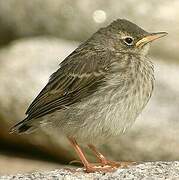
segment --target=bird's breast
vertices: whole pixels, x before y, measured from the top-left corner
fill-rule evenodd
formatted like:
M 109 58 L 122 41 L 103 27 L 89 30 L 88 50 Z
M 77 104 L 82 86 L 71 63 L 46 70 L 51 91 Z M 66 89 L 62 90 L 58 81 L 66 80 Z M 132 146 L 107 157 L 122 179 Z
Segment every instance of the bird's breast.
M 153 88 L 153 83 L 154 79 L 153 74 L 153 67 L 149 62 L 147 65 L 145 64 L 140 65 L 137 69 L 128 69 L 128 71 L 118 72 L 116 71 L 108 76 L 106 80 L 106 83 L 91 96 L 72 108 L 67 113 L 66 119 L 68 119 L 68 125 L 72 126 L 74 130 L 73 133 L 77 139 L 81 138 L 92 141 L 97 141 L 97 139 L 107 139 L 114 136 L 118 135 L 122 133 L 128 128 L 132 125 L 136 118 L 141 112 L 147 103 L 151 96 Z M 78 134 L 76 129 L 79 129 Z
M 122 132 L 132 125 L 136 118 L 141 112 L 149 100 L 151 96 L 153 90 L 154 78 L 153 71 L 153 67 L 150 61 L 140 64 L 138 64 L 137 67 L 130 67 L 133 69 L 129 69 L 124 72 L 119 73 L 119 72 L 114 73 L 108 80 L 108 84 L 106 87 L 107 91 L 103 93 L 103 106 L 105 107 L 103 113 L 105 112 L 105 121 L 104 125 L 117 134 Z

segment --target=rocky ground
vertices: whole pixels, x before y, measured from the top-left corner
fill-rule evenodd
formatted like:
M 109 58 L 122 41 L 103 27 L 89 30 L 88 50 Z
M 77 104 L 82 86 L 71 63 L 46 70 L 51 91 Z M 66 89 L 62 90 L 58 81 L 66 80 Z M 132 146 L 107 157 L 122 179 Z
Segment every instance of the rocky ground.
M 97 179 L 104 180 L 122 180 L 120 179 L 129 180 L 175 180 L 179 179 L 179 164 L 178 160 L 173 162 L 153 162 L 143 163 L 133 166 L 127 168 L 123 168 L 119 169 L 112 173 L 84 173 L 82 169 L 70 169 L 72 170 L 61 169 L 50 171 L 44 171 L 40 172 L 38 171 L 24 174 L 4 175 L 0 176 L 0 180 L 18 180 L 22 179 L 31 180 L 62 180 L 60 179 L 67 180 L 99 180 Z
M 44 170 L 42 171 L 46 170 L 50 171 L 50 170 L 62 168 L 62 167 L 64 168 L 65 166 L 58 163 L 44 161 L 40 161 L 36 159 L 29 159 L 21 157 L 13 156 L 6 155 L 0 154 L 0 176 L 4 175 L 5 174 L 10 174 L 25 173 L 35 171 Z

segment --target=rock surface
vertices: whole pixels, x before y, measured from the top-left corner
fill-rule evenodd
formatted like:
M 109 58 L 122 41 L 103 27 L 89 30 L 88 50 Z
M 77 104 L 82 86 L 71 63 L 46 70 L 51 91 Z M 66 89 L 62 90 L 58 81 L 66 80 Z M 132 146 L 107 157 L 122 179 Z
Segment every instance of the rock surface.
M 156 0 L 145 1 L 147 0 L 141 0 L 140 3 L 136 0 L 131 1 L 131 0 L 124 1 L 120 0 L 116 1 L 116 0 L 105 1 L 99 0 L 100 1 L 82 0 L 71 1 L 63 0 L 38 0 L 38 2 L 35 0 L 28 1 L 20 0 L 0 0 L 0 32 L 1 36 L 0 41 L 0 45 L 22 37 L 29 37 L 41 35 L 49 35 L 65 39 L 82 41 L 90 36 L 100 27 L 108 24 L 112 21 L 118 18 L 125 18 L 134 22 L 149 31 L 166 31 L 169 33 L 169 37 L 163 43 L 158 43 L 155 49 L 155 54 L 173 59 L 178 56 L 178 51 L 179 41 L 177 41 L 179 34 L 177 23 L 179 25 L 179 13 L 178 9 L 179 5 L 179 0 L 170 1 Z M 162 49 L 166 50 L 161 53 Z
M 56 169 L 64 168 L 66 166 L 58 163 L 57 163 L 45 161 L 41 161 L 33 158 L 34 159 L 19 157 L 11 156 L 3 154 L 0 154 L 0 176 L 4 175 L 5 174 L 15 174 L 19 173 L 23 174 L 28 172 L 39 171 L 39 170 L 43 171 L 48 170 L 48 171 Z
M 101 180 L 122 180 L 120 179 L 129 180 L 175 180 L 179 179 L 179 164 L 178 160 L 173 162 L 154 162 L 142 163 L 138 165 L 128 167 L 128 168 L 119 169 L 116 171 L 112 173 L 90 173 L 88 174 L 83 172 L 80 168 L 76 170 L 73 169 L 72 172 L 68 170 L 63 169 L 53 170 L 55 171 L 33 172 L 24 174 L 8 175 L 0 176 L 0 180 L 20 180 L 18 179 L 35 180 L 37 179 L 46 180 L 46 179 L 53 180 L 61 179 L 66 180 L 96 180 L 100 179 Z

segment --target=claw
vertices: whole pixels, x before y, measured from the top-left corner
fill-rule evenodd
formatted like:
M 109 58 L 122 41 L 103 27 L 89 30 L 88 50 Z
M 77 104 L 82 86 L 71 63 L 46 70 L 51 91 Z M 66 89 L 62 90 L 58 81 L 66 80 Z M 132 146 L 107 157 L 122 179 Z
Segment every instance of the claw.
M 98 166 L 91 164 L 89 164 L 86 168 L 85 166 L 85 171 L 88 173 L 101 172 L 105 172 L 105 173 L 109 172 L 113 172 L 117 169 L 115 167 L 107 166 L 108 165 L 104 166 Z
M 106 161 L 105 165 L 108 165 L 112 167 L 119 168 L 119 167 L 123 168 L 127 168 L 129 166 L 138 164 L 135 162 L 119 162 L 107 160 Z
M 69 162 L 70 166 L 72 164 L 78 164 L 83 165 L 83 163 L 79 160 L 73 160 Z

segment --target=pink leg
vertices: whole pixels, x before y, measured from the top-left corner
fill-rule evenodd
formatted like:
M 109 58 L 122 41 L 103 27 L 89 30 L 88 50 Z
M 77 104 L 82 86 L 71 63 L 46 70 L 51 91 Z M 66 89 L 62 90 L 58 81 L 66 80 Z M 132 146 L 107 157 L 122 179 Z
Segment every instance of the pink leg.
M 88 145 L 88 146 L 93 152 L 102 165 L 105 166 L 107 165 L 112 167 L 115 168 L 122 167 L 126 167 L 130 165 L 135 164 L 135 162 L 117 162 L 109 160 L 107 160 L 107 158 L 97 150 L 95 146 L 91 144 Z
M 85 168 L 85 171 L 89 173 L 92 172 L 111 172 L 115 170 L 116 169 L 110 166 L 99 166 L 89 163 L 81 149 L 74 138 L 70 138 L 70 137 L 68 138 L 75 150 L 79 157 Z

